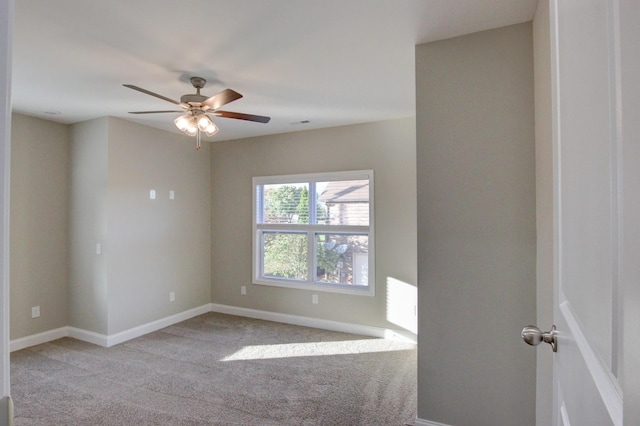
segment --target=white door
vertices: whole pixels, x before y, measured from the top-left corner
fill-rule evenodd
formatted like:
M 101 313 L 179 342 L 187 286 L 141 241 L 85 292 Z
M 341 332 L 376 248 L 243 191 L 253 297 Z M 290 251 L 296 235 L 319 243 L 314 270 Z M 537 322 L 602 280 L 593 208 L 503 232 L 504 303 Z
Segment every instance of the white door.
M 619 70 L 617 0 L 552 0 L 550 9 L 552 65 L 554 178 L 554 322 L 557 328 L 558 351 L 554 355 L 554 383 L 553 422 L 558 425 L 623 425 L 623 407 L 620 381 L 622 353 L 620 315 L 619 261 L 622 224 L 619 218 L 621 200 L 619 195 L 621 172 L 620 160 L 621 140 L 618 123 L 620 118 L 618 75 Z

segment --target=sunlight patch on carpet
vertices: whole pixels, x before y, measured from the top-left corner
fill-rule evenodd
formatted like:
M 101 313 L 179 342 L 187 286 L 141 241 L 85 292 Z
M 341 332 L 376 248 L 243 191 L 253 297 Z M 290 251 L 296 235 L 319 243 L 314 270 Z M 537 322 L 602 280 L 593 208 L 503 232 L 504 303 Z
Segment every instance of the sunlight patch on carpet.
M 246 346 L 232 354 L 221 359 L 220 361 L 233 361 L 301 357 L 343 355 L 369 353 L 374 353 L 395 351 L 412 350 L 416 348 L 414 343 L 381 339 L 365 339 L 361 340 L 356 340 L 325 342 L 297 343 L 284 344 L 256 345 Z

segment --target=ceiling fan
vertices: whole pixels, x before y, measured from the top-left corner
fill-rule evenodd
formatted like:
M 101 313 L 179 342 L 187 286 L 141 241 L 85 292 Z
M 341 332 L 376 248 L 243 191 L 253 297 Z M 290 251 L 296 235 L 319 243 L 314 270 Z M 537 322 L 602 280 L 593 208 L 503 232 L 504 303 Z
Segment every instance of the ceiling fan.
M 218 110 L 224 105 L 242 98 L 241 94 L 231 89 L 226 89 L 210 97 L 202 95 L 199 91 L 206 85 L 206 79 L 199 77 L 191 77 L 190 81 L 196 90 L 196 94 L 186 94 L 180 97 L 180 102 L 130 84 L 122 84 L 126 87 L 161 99 L 179 106 L 182 110 L 137 111 L 128 113 L 133 114 L 178 113 L 184 113 L 174 120 L 176 127 L 188 135 L 197 137 L 196 149 L 201 149 L 201 132 L 211 137 L 218 132 L 218 128 L 209 116 L 237 119 L 261 123 L 266 123 L 270 122 L 270 117 Z

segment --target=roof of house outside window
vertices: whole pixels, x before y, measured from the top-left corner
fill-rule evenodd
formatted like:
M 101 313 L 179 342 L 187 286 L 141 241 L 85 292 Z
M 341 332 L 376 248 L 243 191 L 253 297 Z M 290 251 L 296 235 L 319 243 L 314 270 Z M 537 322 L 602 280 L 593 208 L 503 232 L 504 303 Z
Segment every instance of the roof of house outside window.
M 368 180 L 359 180 L 355 181 L 332 181 L 327 184 L 323 192 L 319 196 L 318 201 L 329 203 L 344 203 L 365 202 L 369 202 L 369 184 Z

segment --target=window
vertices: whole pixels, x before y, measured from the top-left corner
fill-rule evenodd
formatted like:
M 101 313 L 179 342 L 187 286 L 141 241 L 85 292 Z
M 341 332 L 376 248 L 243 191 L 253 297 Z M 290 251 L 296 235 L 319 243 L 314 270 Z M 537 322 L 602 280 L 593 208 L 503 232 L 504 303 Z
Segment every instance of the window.
M 356 171 L 316 174 L 261 177 L 253 178 L 254 204 L 254 223 L 253 227 L 254 243 L 254 284 L 368 295 L 374 295 L 373 171 Z

